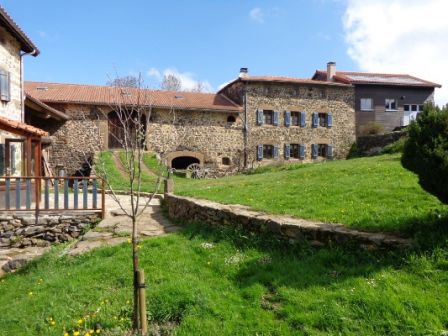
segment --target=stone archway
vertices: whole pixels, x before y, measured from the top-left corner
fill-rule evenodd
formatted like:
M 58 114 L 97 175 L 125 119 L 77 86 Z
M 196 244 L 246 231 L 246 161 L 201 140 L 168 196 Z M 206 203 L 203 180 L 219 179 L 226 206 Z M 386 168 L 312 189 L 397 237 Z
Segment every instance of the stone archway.
M 198 152 L 188 151 L 177 151 L 169 153 L 166 157 L 166 162 L 169 168 L 184 169 L 190 164 L 195 163 L 199 163 L 202 167 L 204 163 L 204 154 Z

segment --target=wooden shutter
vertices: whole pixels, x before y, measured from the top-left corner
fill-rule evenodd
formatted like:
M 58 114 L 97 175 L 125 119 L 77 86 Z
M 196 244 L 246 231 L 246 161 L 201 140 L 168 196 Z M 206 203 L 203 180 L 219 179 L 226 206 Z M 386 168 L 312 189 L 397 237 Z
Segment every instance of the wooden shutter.
M 285 111 L 284 114 L 284 118 L 285 126 L 288 127 L 291 125 L 291 115 L 290 111 Z
M 260 161 L 263 159 L 263 145 L 258 145 L 257 148 L 257 160 Z
M 305 145 L 301 144 L 299 146 L 299 157 L 302 161 L 305 157 Z
M 306 125 L 306 116 L 305 112 L 300 112 L 300 125 L 301 127 L 305 127 Z
M 327 114 L 327 127 L 330 128 L 332 127 L 333 119 L 332 114 L 331 112 Z
M 275 111 L 273 113 L 273 124 L 274 126 L 278 126 L 279 124 L 279 112 Z
M 290 158 L 290 146 L 289 144 L 285 144 L 284 151 L 284 156 L 286 160 L 289 160 Z
M 0 70 L 0 99 L 3 101 L 10 101 L 10 73 L 4 70 Z
M 329 144 L 328 146 L 327 144 L 327 159 L 332 159 L 333 157 L 333 146 Z
M 263 110 L 259 109 L 258 109 L 256 113 L 257 115 L 257 125 L 262 125 L 263 123 Z
M 314 112 L 312 114 L 312 126 L 313 128 L 317 128 L 319 123 L 318 113 Z
M 311 145 L 312 153 L 312 159 L 316 159 L 318 155 L 318 146 L 317 144 L 313 144 Z
M 278 159 L 279 154 L 279 150 L 278 146 L 275 146 L 274 144 L 273 149 L 273 155 L 274 159 Z

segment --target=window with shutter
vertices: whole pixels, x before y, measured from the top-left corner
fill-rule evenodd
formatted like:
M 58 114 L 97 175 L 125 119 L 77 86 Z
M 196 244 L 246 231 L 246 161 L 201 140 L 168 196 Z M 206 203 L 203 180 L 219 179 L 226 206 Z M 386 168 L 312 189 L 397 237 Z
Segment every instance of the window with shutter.
M 299 157 L 299 144 L 290 144 L 290 157 L 293 158 L 298 159 Z
M 313 112 L 312 115 L 312 126 L 313 128 L 317 128 L 319 123 L 319 117 L 318 113 Z
M 10 73 L 2 69 L 0 69 L 0 100 L 9 102 L 10 100 Z
M 305 145 L 301 144 L 299 146 L 299 157 L 302 161 L 305 157 Z
M 291 154 L 290 150 L 290 146 L 289 144 L 285 144 L 284 151 L 284 156 L 287 161 L 290 158 Z
M 318 145 L 316 144 L 312 144 L 312 159 L 316 159 L 318 155 Z
M 277 111 L 273 112 L 273 124 L 274 126 L 278 126 L 279 124 L 279 112 L 275 112 Z
M 305 127 L 306 125 L 306 116 L 305 112 L 300 112 L 300 125 L 301 127 Z
M 273 146 L 273 157 L 274 159 L 278 159 L 279 155 L 279 150 L 278 146 Z
M 328 146 L 327 144 L 327 159 L 332 159 L 333 157 L 333 146 L 329 144 Z
M 263 110 L 258 109 L 256 113 L 257 117 L 257 123 L 258 125 L 262 125 L 263 123 Z
M 284 114 L 284 118 L 285 126 L 288 127 L 291 125 L 291 112 L 289 111 L 285 111 Z
M 327 127 L 330 128 L 332 127 L 333 119 L 332 114 L 331 112 L 327 114 Z
M 263 145 L 258 145 L 257 148 L 257 160 L 260 161 L 263 159 Z

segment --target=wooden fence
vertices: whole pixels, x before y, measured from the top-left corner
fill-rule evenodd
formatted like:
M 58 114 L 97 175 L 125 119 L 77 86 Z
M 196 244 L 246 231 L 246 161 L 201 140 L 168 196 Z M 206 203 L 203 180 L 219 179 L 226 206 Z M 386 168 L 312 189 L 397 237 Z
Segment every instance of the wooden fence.
M 84 211 L 99 212 L 104 219 L 105 211 L 105 190 L 104 180 L 95 176 L 89 177 L 26 177 L 2 176 L 0 179 L 0 213 L 3 211 L 24 211 L 47 212 Z

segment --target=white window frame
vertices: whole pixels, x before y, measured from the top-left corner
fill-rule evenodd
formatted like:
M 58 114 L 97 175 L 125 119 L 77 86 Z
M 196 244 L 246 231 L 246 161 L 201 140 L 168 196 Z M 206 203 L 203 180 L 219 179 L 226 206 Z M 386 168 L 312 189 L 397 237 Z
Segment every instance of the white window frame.
M 398 111 L 397 99 L 393 98 L 386 98 L 385 101 L 385 110 L 388 111 Z M 395 102 L 395 109 L 391 108 L 392 104 L 392 102 Z
M 363 111 L 373 111 L 373 98 L 360 98 L 360 110 Z M 370 102 L 369 106 L 370 106 L 369 108 L 365 108 L 363 103 L 367 102 L 368 101 Z

